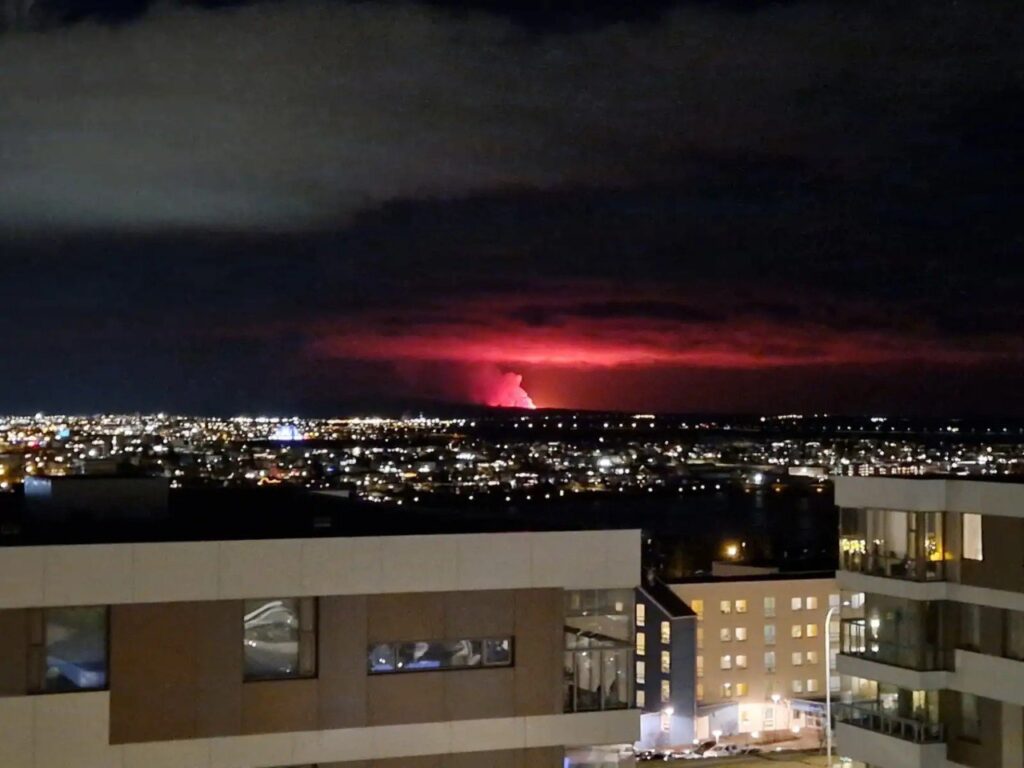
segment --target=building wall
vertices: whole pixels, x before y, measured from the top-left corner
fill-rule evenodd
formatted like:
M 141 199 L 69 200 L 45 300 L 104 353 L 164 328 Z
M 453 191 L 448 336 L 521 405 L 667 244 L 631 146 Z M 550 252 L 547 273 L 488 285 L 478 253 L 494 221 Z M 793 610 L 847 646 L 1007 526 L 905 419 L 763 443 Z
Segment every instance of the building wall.
M 245 768 L 363 760 L 368 766 L 401 765 L 458 766 L 474 763 L 466 754 L 487 755 L 488 764 L 524 766 L 558 764 L 565 746 L 633 742 L 640 733 L 636 710 L 562 714 L 565 589 L 634 588 L 640 572 L 639 531 L 548 533 L 12 548 L 0 560 L 0 764 L 6 768 L 45 768 L 68 765 L 72 754 L 76 768 L 140 767 Z M 26 696 L 28 608 L 68 605 L 110 605 L 109 691 Z M 243 599 L 251 598 L 318 596 L 318 667 L 315 679 L 243 683 Z M 448 639 L 513 635 L 513 667 L 372 676 L 367 673 L 367 645 L 379 641 Z
M 111 742 L 116 743 L 460 720 L 558 714 L 562 711 L 561 674 L 563 591 L 552 589 L 326 597 L 319 600 L 318 677 L 311 679 L 243 682 L 242 601 L 117 605 L 111 610 L 110 645 Z M 399 640 L 506 636 L 514 636 L 515 665 L 507 668 L 382 675 L 367 675 L 367 648 L 374 643 Z
M 703 686 L 702 706 L 715 705 L 731 701 L 759 704 L 768 702 L 774 692 L 785 698 L 824 698 L 828 676 L 824 648 L 825 617 L 830 597 L 839 593 L 834 579 L 764 579 L 760 580 L 692 583 L 671 585 L 672 590 L 693 608 L 695 601 L 703 601 L 703 610 L 697 626 L 702 639 L 696 653 L 703 658 L 703 676 L 696 681 Z M 797 596 L 805 606 L 808 596 L 817 599 L 816 610 L 792 610 L 791 601 Z M 774 651 L 776 655 L 776 672 L 766 672 L 764 661 L 765 651 Z M 775 617 L 765 617 L 764 597 L 775 597 Z M 775 625 L 775 645 L 765 645 L 765 625 Z M 732 658 L 732 670 L 721 670 L 721 658 L 727 654 Z M 736 613 L 736 600 L 747 600 L 747 613 Z M 738 642 L 735 637 L 737 627 L 746 628 L 747 640 Z M 747 669 L 737 669 L 736 655 L 746 655 Z M 802 680 L 805 691 L 796 694 L 792 687 L 792 680 Z M 817 664 L 807 664 L 806 655 L 809 651 L 818 653 Z M 816 625 L 818 634 L 814 638 L 807 637 L 807 624 Z M 722 601 L 729 601 L 731 612 L 724 615 L 719 608 Z M 792 625 L 800 625 L 802 637 L 798 639 L 792 637 Z M 723 684 L 729 682 L 733 687 L 731 697 L 723 694 Z M 738 696 L 736 686 L 741 683 L 747 686 L 747 695 Z M 794 652 L 799 652 L 803 663 L 796 667 L 792 662 Z M 816 680 L 817 691 L 807 691 L 807 679 Z M 733 639 L 722 641 L 720 632 L 727 627 Z

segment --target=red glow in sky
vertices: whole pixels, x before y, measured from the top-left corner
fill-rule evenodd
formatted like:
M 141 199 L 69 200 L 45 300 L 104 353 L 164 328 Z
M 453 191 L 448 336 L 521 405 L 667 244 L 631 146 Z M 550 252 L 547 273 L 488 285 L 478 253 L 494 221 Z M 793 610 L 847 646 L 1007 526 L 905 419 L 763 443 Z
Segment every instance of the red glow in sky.
M 721 372 L 807 371 L 807 375 L 835 366 L 943 366 L 960 369 L 1009 359 L 1024 360 L 1024 343 L 1016 337 L 964 341 L 917 325 L 887 327 L 862 307 L 836 307 L 851 315 L 840 323 L 833 315 L 819 316 L 733 309 L 728 303 L 709 298 L 702 304 L 642 295 L 630 296 L 580 289 L 562 294 L 496 295 L 445 305 L 367 314 L 356 320 L 348 319 L 342 329 L 325 324 L 312 349 L 320 357 L 437 366 L 441 377 L 464 378 L 468 369 L 471 386 L 450 386 L 475 402 L 514 407 L 535 407 L 523 386 L 523 372 L 543 396 L 545 406 L 577 407 L 576 394 L 588 389 L 587 402 L 612 398 L 615 392 L 603 392 L 599 381 L 632 389 L 626 382 L 643 373 L 658 380 L 656 391 L 670 392 L 695 373 L 714 376 Z M 633 391 L 621 391 L 618 397 L 628 401 Z

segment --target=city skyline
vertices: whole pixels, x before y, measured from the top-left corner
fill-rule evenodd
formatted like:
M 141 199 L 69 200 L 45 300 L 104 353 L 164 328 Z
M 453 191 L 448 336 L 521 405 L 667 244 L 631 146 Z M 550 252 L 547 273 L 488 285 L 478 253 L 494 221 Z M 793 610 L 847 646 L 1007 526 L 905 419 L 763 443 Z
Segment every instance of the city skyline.
M 0 412 L 156 412 L 345 414 L 444 402 L 663 412 L 827 412 L 943 415 L 1024 414 L 1020 208 L 1024 160 L 1021 120 L 1022 11 L 1011 2 L 808 3 L 658 2 L 639 12 L 608 3 L 571 3 L 558 13 L 512 2 L 385 2 L 169 3 L 35 1 L 27 18 L 0 37 L 0 244 L 0 310 L 8 362 L 0 379 Z

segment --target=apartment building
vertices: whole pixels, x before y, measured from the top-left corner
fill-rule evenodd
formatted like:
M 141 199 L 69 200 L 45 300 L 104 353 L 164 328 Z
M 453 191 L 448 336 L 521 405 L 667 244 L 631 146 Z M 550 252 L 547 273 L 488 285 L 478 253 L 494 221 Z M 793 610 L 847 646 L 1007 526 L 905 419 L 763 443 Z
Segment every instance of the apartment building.
M 840 594 L 832 573 L 779 573 L 777 569 L 718 563 L 711 577 L 667 585 L 651 580 L 636 591 L 637 706 L 643 711 L 641 745 L 650 748 L 687 745 L 695 738 L 747 734 L 752 741 L 782 740 L 806 728 L 821 729 L 826 684 L 838 691 L 839 678 L 835 671 L 839 627 L 838 612 L 833 612 L 831 666 L 825 662 L 825 621 L 829 608 L 839 608 Z
M 1024 504 L 1024 484 L 953 479 L 836 478 L 836 500 L 841 510 L 839 583 L 844 598 L 841 651 L 837 664 L 842 677 L 841 701 L 835 708 L 837 751 L 853 764 L 881 768 L 995 768 L 1024 766 Z
M 696 711 L 696 615 L 666 584 L 651 578 L 636 591 L 636 707 L 642 711 L 640 745 L 645 748 L 664 748 L 691 743 L 695 735 Z
M 839 591 L 832 573 L 790 574 L 748 569 L 742 575 L 724 576 L 670 584 L 670 588 L 696 615 L 695 649 L 697 718 L 695 726 L 696 736 L 702 739 L 719 734 L 756 734 L 760 737 L 775 732 L 820 728 L 826 685 L 838 690 L 839 680 L 825 655 L 826 614 L 830 606 L 839 606 Z M 838 633 L 838 621 L 833 622 L 832 632 Z
M 634 589 L 640 573 L 639 531 L 535 531 L 401 535 L 382 509 L 373 520 L 352 518 L 361 535 L 344 535 L 344 519 L 365 508 L 347 507 L 328 527 L 330 535 L 245 540 L 244 497 L 221 492 L 215 499 L 218 531 L 233 517 L 238 539 L 164 541 L 177 515 L 162 515 L 158 527 L 135 526 L 136 541 L 46 544 L 44 527 L 35 527 L 31 543 L 0 547 L 0 764 L 6 768 L 261 768 L 314 765 L 326 768 L 562 768 L 566 765 L 614 767 L 639 735 L 639 713 L 634 707 Z M 290 494 L 281 510 L 294 520 L 312 494 Z M 205 516 L 192 516 L 188 531 L 200 534 Z M 318 515 L 335 502 L 317 498 Z

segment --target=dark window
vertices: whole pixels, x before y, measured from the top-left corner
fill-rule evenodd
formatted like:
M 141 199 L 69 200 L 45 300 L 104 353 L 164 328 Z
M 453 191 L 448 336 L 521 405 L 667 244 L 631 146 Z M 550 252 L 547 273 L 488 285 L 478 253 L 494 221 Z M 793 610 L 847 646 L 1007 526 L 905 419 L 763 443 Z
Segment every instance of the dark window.
M 502 638 L 425 641 L 404 641 L 376 644 L 368 648 L 368 671 L 373 674 L 466 669 L 511 666 L 513 654 L 513 639 Z
M 962 738 L 974 741 L 980 740 L 981 726 L 978 697 L 972 694 L 960 693 L 961 715 L 961 734 Z
M 67 692 L 103 689 L 107 687 L 108 643 L 108 611 L 106 607 L 69 607 L 36 610 L 31 613 L 30 640 L 29 688 L 33 692 Z
M 316 673 L 316 598 L 276 598 L 278 599 L 246 600 L 244 604 L 243 636 L 244 650 L 244 673 L 246 681 L 313 677 Z

